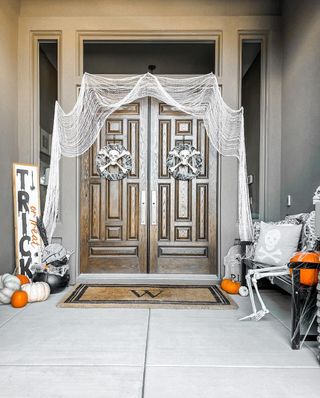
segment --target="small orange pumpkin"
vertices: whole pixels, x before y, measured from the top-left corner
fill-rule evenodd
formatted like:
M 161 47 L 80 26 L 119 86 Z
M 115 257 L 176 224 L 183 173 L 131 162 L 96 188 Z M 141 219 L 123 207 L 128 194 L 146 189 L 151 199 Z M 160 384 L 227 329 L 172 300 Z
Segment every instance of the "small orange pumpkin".
M 235 281 L 235 275 L 232 274 L 230 279 L 227 278 L 222 280 L 220 287 L 225 291 L 230 294 L 238 294 L 241 286 L 241 283 Z
M 320 262 L 320 252 L 298 252 L 290 259 L 290 263 L 312 263 L 319 264 Z M 305 269 L 301 268 L 300 271 L 300 283 L 307 286 L 315 286 L 318 282 L 318 272 L 320 272 L 316 269 Z M 292 269 L 290 269 L 290 274 L 292 274 Z
M 30 283 L 30 281 L 28 277 L 25 275 L 19 274 L 15 276 L 20 280 L 22 286 L 24 284 Z
M 314 269 L 300 269 L 300 283 L 307 286 L 315 286 L 318 282 L 318 270 Z M 290 274 L 292 274 L 292 269 L 290 269 Z
M 21 290 L 18 290 L 14 292 L 11 298 L 11 305 L 15 308 L 21 308 L 25 306 L 28 302 L 28 296 L 26 292 Z

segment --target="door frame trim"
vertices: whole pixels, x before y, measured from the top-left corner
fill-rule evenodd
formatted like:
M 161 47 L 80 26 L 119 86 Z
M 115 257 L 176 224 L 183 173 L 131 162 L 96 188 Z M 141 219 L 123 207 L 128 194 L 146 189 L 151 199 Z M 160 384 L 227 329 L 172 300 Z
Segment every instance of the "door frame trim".
M 91 274 L 81 273 L 80 266 L 80 205 L 80 175 L 81 161 L 80 156 L 76 158 L 76 234 L 76 251 L 77 255 L 75 259 L 75 280 L 70 282 L 77 283 L 91 280 L 91 276 L 101 283 L 105 280 L 109 283 L 125 283 L 126 279 L 132 277 L 131 281 L 140 278 L 142 282 L 159 283 L 159 280 L 171 280 L 176 282 L 188 280 L 198 284 L 201 280 L 209 282 L 219 281 L 222 273 L 221 248 L 221 154 L 217 155 L 217 195 L 216 193 L 217 204 L 216 209 L 217 213 L 216 218 L 217 222 L 216 231 L 216 257 L 218 274 L 208 274 L 204 275 L 192 274 L 145 274 L 144 278 L 141 278 L 141 274 Z M 148 40 L 161 40 L 159 39 L 186 41 L 191 40 L 198 41 L 211 40 L 215 42 L 215 75 L 217 78 L 219 86 L 223 85 L 221 79 L 222 73 L 222 53 L 223 51 L 222 30 L 197 30 L 195 31 L 122 31 L 117 32 L 113 31 L 77 31 L 76 44 L 77 42 L 76 55 L 75 99 L 76 101 L 78 88 L 81 83 L 83 68 L 83 44 L 85 40 L 111 41 L 124 40 L 138 40 L 142 42 Z M 120 77 L 120 75 L 108 75 L 109 76 Z M 177 77 L 186 75 L 171 75 Z M 123 78 L 127 75 L 121 75 Z M 155 275 L 159 275 L 158 279 Z
M 267 31 L 261 30 L 238 30 L 238 45 L 239 65 L 238 86 L 239 90 L 238 95 L 238 106 L 241 107 L 242 97 L 242 47 L 244 43 L 259 43 L 261 46 L 261 60 L 260 71 L 261 75 L 260 88 L 260 140 L 259 163 L 259 218 L 253 220 L 256 221 L 268 219 L 267 198 L 267 182 L 269 177 L 267 168 L 268 152 L 268 147 L 267 142 L 268 136 L 269 116 L 268 112 L 269 108 L 268 85 L 268 74 L 269 70 L 268 66 L 269 46 L 269 35 Z

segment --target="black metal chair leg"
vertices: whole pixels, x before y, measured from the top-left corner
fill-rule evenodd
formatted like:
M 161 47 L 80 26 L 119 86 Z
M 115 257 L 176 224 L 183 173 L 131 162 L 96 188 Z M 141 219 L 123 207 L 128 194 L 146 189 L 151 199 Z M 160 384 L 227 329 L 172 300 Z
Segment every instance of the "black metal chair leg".
M 292 289 L 291 312 L 291 318 L 292 316 L 291 325 L 291 348 L 295 350 L 300 349 L 300 343 L 301 339 L 300 332 L 300 318 L 301 314 L 300 291 L 300 269 L 292 269 Z

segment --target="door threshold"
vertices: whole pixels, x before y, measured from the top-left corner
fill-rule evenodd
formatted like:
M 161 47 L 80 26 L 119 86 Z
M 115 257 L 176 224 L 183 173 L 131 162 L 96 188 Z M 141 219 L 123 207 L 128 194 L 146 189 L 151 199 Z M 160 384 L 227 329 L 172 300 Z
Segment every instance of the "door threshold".
M 217 284 L 220 280 L 217 275 L 187 274 L 97 274 L 93 274 L 82 273 L 77 278 L 77 283 L 89 283 L 122 284 L 161 284 L 181 284 L 198 285 Z

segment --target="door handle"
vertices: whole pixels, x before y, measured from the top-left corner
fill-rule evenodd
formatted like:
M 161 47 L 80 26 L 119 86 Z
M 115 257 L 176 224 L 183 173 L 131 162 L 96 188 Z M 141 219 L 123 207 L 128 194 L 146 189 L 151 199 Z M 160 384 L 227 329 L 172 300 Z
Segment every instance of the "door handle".
M 156 191 L 152 191 L 151 200 L 151 223 L 152 225 L 156 225 L 157 223 L 157 196 Z
M 146 191 L 141 191 L 141 203 L 140 207 L 141 211 L 141 225 L 145 225 L 146 223 Z

